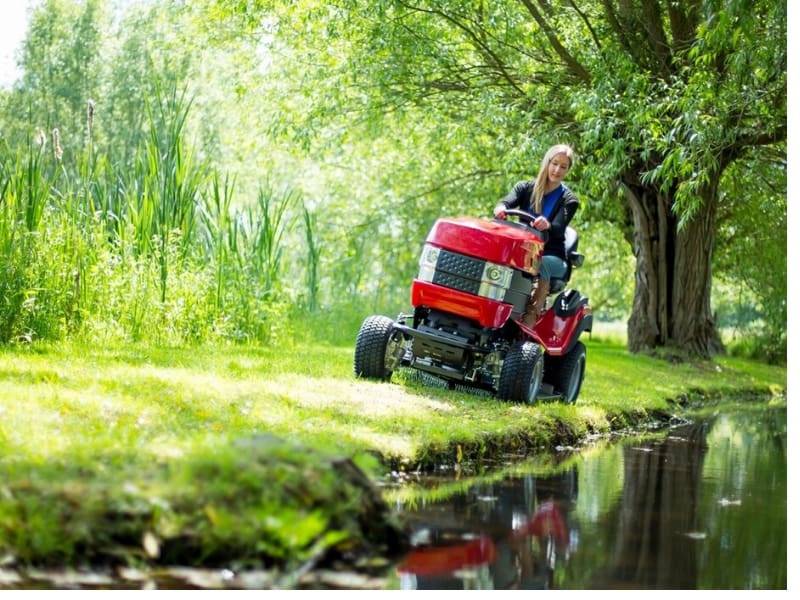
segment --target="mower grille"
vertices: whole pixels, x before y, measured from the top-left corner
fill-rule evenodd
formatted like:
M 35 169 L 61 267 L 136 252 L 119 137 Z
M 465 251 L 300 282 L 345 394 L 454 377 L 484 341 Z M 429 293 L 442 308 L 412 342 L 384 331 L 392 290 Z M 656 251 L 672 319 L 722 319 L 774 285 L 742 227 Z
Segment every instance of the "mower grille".
M 486 261 L 442 250 L 439 255 L 436 266 L 436 272 L 433 279 L 433 283 L 471 294 L 478 294 L 481 284 L 481 279 Z

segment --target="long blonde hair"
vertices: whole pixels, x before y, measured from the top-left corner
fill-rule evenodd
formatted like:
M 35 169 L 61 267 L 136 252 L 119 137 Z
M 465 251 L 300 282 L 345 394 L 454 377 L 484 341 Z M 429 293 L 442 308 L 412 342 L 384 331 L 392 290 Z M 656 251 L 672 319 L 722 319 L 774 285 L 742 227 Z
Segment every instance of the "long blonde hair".
M 548 179 L 548 172 L 549 164 L 556 155 L 561 154 L 565 154 L 569 161 L 571 170 L 574 163 L 574 151 L 572 147 L 566 144 L 558 144 L 549 148 L 545 154 L 541 164 L 540 169 L 536 178 L 535 185 L 532 196 L 531 207 L 535 213 L 541 214 L 543 197 L 545 193 L 545 189 Z

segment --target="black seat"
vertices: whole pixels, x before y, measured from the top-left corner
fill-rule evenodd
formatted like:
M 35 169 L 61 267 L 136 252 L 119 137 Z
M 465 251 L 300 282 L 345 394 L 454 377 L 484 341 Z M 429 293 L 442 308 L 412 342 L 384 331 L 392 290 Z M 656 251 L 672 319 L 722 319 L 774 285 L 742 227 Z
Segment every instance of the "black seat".
M 563 278 L 553 278 L 550 283 L 550 294 L 558 293 L 564 289 L 571 277 L 572 269 L 582 266 L 584 260 L 584 256 L 578 252 L 578 234 L 576 230 L 571 227 L 567 227 L 565 231 L 565 238 L 564 242 L 567 259 L 567 272 Z

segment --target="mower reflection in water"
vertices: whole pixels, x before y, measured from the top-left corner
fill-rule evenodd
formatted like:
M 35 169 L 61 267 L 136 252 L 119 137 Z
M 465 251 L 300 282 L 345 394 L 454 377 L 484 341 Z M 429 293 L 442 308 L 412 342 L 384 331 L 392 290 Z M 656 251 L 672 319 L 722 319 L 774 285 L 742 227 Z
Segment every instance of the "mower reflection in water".
M 415 548 L 397 568 L 401 589 L 549 589 L 553 587 L 553 577 L 557 563 L 567 561 L 577 542 L 577 531 L 569 527 L 569 515 L 577 499 L 577 470 L 574 468 L 556 476 L 540 478 L 531 475 L 476 487 L 444 503 L 440 503 L 406 514 L 414 529 Z

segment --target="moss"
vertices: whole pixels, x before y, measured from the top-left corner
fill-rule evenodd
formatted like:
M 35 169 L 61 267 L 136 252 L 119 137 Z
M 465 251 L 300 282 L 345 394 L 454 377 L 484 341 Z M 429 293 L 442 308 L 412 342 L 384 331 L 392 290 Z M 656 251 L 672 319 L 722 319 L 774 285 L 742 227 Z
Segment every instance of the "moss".
M 288 571 L 302 563 L 321 565 L 353 555 L 374 554 L 394 556 L 406 549 L 405 534 L 366 475 L 348 458 L 335 458 L 272 436 L 259 436 L 221 448 L 207 449 L 194 456 L 140 473 L 138 484 L 95 475 L 78 479 L 63 476 L 54 481 L 12 481 L 4 487 L 0 508 L 0 548 L 21 564 L 42 565 L 130 563 L 156 565 L 275 567 Z

